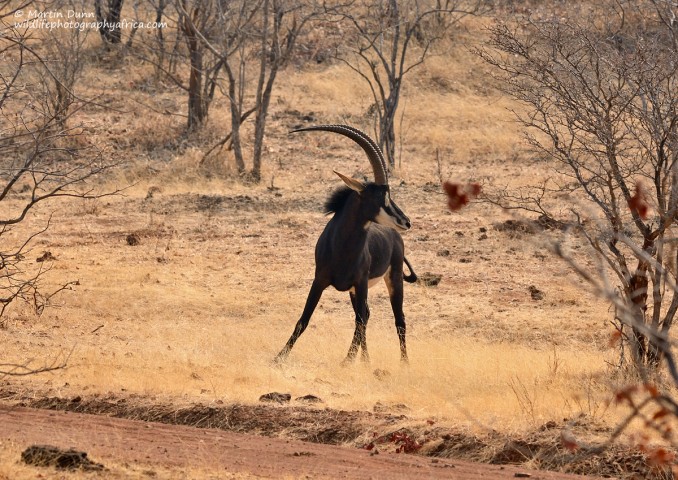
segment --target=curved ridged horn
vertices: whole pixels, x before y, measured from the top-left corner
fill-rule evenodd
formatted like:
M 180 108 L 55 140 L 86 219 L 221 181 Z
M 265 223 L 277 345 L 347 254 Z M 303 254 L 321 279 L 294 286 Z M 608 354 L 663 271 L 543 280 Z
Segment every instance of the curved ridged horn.
M 380 148 L 367 134 L 353 127 L 345 125 L 319 125 L 315 126 L 305 127 L 293 130 L 289 133 L 308 131 L 325 131 L 337 133 L 347 137 L 355 142 L 365 151 L 373 169 L 376 184 L 384 185 L 388 185 L 387 169 L 385 161 Z

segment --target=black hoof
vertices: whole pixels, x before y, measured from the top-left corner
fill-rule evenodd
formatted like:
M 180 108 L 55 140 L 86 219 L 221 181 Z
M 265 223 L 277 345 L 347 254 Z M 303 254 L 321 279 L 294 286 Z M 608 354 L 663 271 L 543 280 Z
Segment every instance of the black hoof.
M 279 354 L 271 361 L 271 365 L 274 366 L 278 367 L 283 365 L 284 364 L 286 360 L 286 356 L 284 355 Z
M 355 360 L 355 357 L 352 357 L 348 356 L 341 362 L 340 366 L 345 367 L 349 366 L 353 364 Z

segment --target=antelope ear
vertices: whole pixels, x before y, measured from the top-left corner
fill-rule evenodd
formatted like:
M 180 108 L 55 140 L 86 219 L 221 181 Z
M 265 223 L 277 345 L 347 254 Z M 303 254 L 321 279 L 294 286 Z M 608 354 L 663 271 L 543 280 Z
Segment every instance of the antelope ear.
M 359 193 L 360 193 L 365 189 L 365 185 L 360 181 L 344 175 L 334 170 L 334 173 L 338 175 L 344 182 L 349 188 Z

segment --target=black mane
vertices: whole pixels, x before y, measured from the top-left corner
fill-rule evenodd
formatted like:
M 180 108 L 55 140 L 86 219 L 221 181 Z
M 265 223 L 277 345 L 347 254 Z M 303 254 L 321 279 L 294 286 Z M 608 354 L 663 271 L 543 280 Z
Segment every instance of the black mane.
M 348 200 L 348 199 L 353 192 L 349 187 L 341 187 L 334 191 L 329 197 L 326 202 L 324 206 L 325 213 L 327 214 L 340 212 L 343 208 Z

